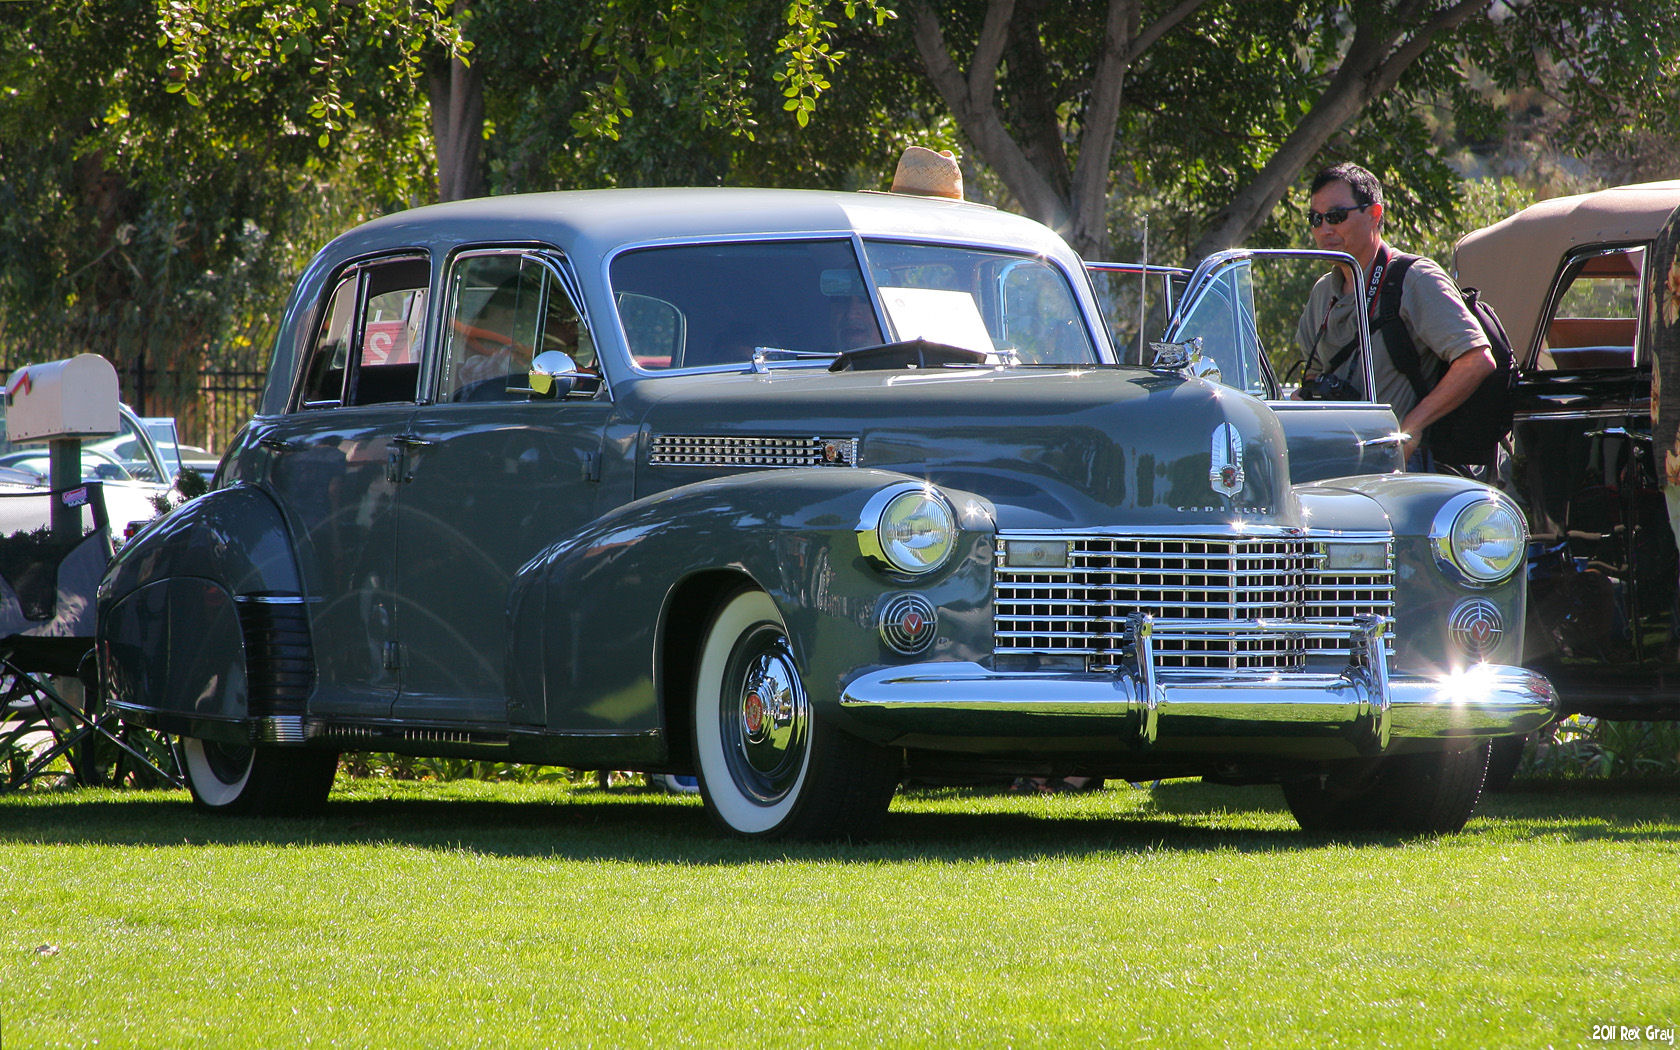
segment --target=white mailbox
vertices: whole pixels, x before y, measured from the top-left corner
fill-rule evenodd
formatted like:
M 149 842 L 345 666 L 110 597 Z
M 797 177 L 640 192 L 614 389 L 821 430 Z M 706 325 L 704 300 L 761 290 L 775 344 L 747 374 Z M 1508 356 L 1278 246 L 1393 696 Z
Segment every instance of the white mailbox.
M 7 437 L 12 442 L 43 442 L 57 439 L 112 435 L 120 430 L 118 405 L 119 387 L 117 374 L 111 362 L 95 354 L 82 354 L 70 359 L 26 366 L 13 372 L 6 390 L 9 406 L 6 413 Z

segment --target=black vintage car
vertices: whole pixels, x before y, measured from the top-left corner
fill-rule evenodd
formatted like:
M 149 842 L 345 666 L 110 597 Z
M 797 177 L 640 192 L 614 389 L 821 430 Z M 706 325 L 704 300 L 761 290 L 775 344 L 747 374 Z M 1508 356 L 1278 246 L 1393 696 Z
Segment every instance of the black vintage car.
M 1680 181 L 1626 186 L 1545 201 L 1460 240 L 1455 253 L 1456 277 L 1494 306 L 1508 331 L 1521 370 L 1506 490 L 1525 510 L 1531 533 L 1526 661 L 1555 683 L 1564 710 L 1611 718 L 1680 718 L 1680 667 L 1676 545 L 1671 500 L 1680 476 L 1680 452 L 1653 445 L 1652 413 L 1654 334 L 1674 324 L 1670 274 L 1656 271 L 1652 251 L 1680 204 Z

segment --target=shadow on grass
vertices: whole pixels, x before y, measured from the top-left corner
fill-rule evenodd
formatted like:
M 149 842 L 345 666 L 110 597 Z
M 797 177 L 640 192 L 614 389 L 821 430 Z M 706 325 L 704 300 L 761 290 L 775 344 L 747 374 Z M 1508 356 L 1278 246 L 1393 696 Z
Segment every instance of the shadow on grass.
M 586 792 L 557 796 L 554 800 L 335 797 L 321 816 L 295 819 L 237 818 L 200 813 L 182 792 L 137 792 L 121 795 L 70 792 L 8 808 L 0 827 L 0 843 L 171 847 L 209 845 L 325 846 L 348 845 L 467 851 L 492 856 L 731 865 L 791 860 L 858 862 L 998 860 L 1158 852 L 1285 853 L 1349 842 L 1364 848 L 1395 847 L 1409 841 L 1399 835 L 1309 836 L 1296 829 L 1276 788 L 1230 788 L 1191 782 L 1169 782 L 1149 789 L 1145 799 L 1123 787 L 1083 797 L 1067 806 L 957 792 L 914 794 L 895 803 L 876 839 L 866 843 L 754 843 L 731 838 L 713 828 L 696 800 Z M 1672 789 L 1577 790 L 1578 784 L 1551 788 L 1531 787 L 1486 798 L 1479 815 L 1491 819 L 1464 832 L 1474 837 L 1480 828 L 1503 837 L 1680 842 L 1680 803 Z

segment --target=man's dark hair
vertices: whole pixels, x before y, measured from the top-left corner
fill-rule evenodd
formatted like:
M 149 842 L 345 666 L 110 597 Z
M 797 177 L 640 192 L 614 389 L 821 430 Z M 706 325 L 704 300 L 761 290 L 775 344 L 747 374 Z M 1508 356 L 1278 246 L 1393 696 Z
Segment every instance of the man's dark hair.
M 1335 181 L 1342 181 L 1350 187 L 1357 205 L 1383 204 L 1383 195 L 1381 183 L 1371 172 L 1356 164 L 1344 162 L 1323 169 L 1314 176 L 1308 194 L 1315 194 L 1326 185 Z

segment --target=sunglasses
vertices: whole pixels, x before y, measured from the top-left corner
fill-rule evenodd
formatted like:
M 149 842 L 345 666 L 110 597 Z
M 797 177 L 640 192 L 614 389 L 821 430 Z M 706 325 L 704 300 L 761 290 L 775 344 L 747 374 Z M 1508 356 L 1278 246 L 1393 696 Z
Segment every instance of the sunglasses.
M 1316 229 L 1326 222 L 1333 226 L 1341 225 L 1348 217 L 1350 213 L 1355 211 L 1362 212 L 1372 205 L 1367 203 L 1350 208 L 1334 207 L 1322 213 L 1308 209 L 1307 216 L 1310 227 Z

